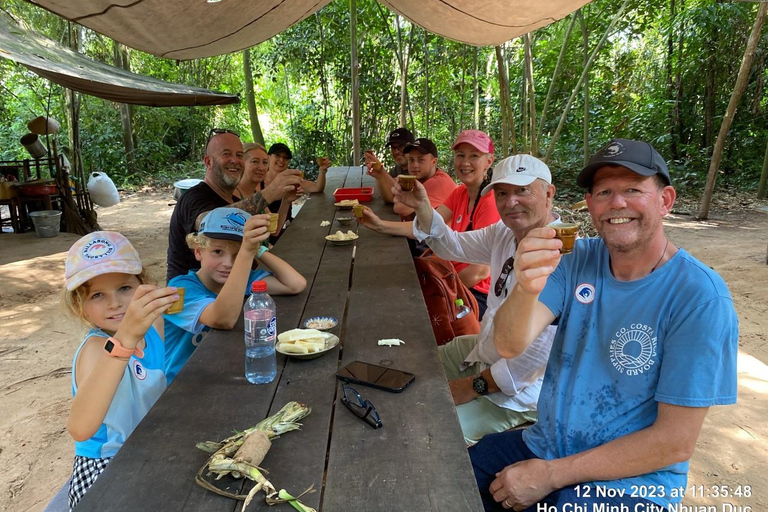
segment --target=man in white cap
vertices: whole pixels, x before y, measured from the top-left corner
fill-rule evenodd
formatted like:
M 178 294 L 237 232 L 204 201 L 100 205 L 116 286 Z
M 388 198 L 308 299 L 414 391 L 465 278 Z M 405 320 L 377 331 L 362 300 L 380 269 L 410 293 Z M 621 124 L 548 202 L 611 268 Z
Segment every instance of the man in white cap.
M 417 183 L 413 192 L 399 192 L 394 200 L 415 209 L 414 234 L 418 241 L 425 241 L 437 255 L 450 260 L 490 266 L 491 285 L 487 303 L 488 307 L 481 323 L 481 332 L 477 335 L 457 337 L 439 349 L 467 444 L 474 444 L 486 434 L 503 431 L 536 419 L 537 402 L 555 328 L 547 327 L 523 354 L 506 360 L 497 353 L 493 343 L 494 319 L 496 312 L 516 282 L 512 271 L 517 244 L 531 229 L 544 226 L 558 218 L 550 212 L 556 188 L 551 183 L 551 173 L 545 163 L 532 156 L 522 154 L 503 159 L 495 168 L 491 182 L 481 192 L 481 196 L 492 192 L 502 221 L 481 229 L 467 232 L 458 232 L 450 229 L 432 207 L 422 184 Z

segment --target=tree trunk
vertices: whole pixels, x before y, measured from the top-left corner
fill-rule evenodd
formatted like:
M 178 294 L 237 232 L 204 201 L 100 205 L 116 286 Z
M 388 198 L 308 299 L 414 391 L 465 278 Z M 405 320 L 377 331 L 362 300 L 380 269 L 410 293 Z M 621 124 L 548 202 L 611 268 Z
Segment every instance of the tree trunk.
M 253 76 L 250 57 L 250 49 L 246 49 L 242 51 L 242 56 L 244 72 L 245 93 L 250 122 L 252 137 L 254 142 L 264 145 L 264 137 L 260 126 L 255 99 Z
M 479 100 L 480 94 L 480 87 L 478 78 L 479 56 L 479 49 L 475 46 L 474 57 L 474 73 L 473 77 L 474 89 L 474 108 L 473 125 L 473 129 L 479 130 L 479 124 L 480 104 Z
M 80 94 L 70 89 L 65 89 L 65 101 L 67 108 L 68 143 L 72 159 L 71 164 L 74 172 L 76 169 L 83 170 L 79 136 L 79 118 L 81 99 Z M 75 52 L 80 53 L 82 44 L 82 35 L 80 26 L 67 21 L 67 32 L 69 47 Z M 86 189 L 84 182 L 82 187 Z
M 325 52 L 323 24 L 319 12 L 315 12 L 315 19 L 317 23 L 320 39 L 320 64 L 319 69 L 321 90 L 323 97 L 323 121 L 320 131 L 325 144 L 325 155 L 330 156 L 333 150 L 332 143 L 328 128 L 328 110 L 331 103 L 330 96 L 328 90 L 328 81 L 325 70 Z M 258 117 L 257 122 L 258 125 Z
M 572 17 L 565 35 L 549 87 L 539 122 L 539 126 L 537 136 L 537 146 L 540 146 L 543 132 L 546 120 L 547 111 L 550 103 L 551 98 L 557 82 L 568 41 L 578 14 L 580 15 L 581 9 L 572 16 Z
M 525 51 L 526 73 L 528 81 L 529 105 L 530 112 L 529 115 L 530 130 L 529 128 L 530 138 L 530 151 L 533 156 L 538 157 L 538 150 L 536 136 L 536 119 L 535 96 L 535 92 L 533 75 L 532 48 L 531 34 L 529 33 L 524 36 L 525 40 Z
M 670 152 L 673 159 L 678 159 L 678 146 L 676 138 L 677 132 L 676 128 L 677 124 L 675 117 L 676 110 L 674 106 L 675 86 L 673 75 L 674 39 L 676 31 L 673 29 L 676 16 L 676 7 L 675 0 L 670 0 L 669 32 L 667 39 L 666 73 L 667 95 L 673 106 L 669 113 L 669 122 Z
M 428 33 L 425 29 L 423 32 L 424 68 L 424 85 L 425 89 L 424 94 L 424 110 L 425 124 L 424 137 L 430 138 L 429 137 L 431 125 L 430 120 L 430 99 L 429 76 L 429 50 L 427 38 Z
M 360 128 L 359 89 L 358 76 L 359 68 L 357 49 L 357 17 L 356 0 L 350 0 L 350 31 L 351 65 L 352 109 L 352 146 L 353 150 L 352 165 L 356 166 L 360 165 L 361 152 L 360 137 Z
M 677 136 L 677 140 L 680 144 L 684 142 L 683 137 L 682 109 L 683 95 L 682 64 L 684 61 L 684 40 L 683 35 L 685 31 L 684 26 L 685 20 L 682 18 L 679 33 L 678 42 L 677 59 L 678 65 L 676 69 L 676 94 L 674 107 Z M 684 11 L 685 4 L 684 0 L 680 0 L 680 12 Z
M 707 219 L 710 205 L 728 131 L 732 123 L 741 97 L 746 87 L 749 73 L 768 9 L 768 1 L 759 4 L 755 21 L 748 41 L 745 50 L 735 85 L 718 134 L 709 168 L 706 186 L 699 214 L 699 219 Z
M 135 157 L 135 147 L 133 123 L 133 110 L 131 105 L 124 103 L 118 103 L 120 114 L 122 129 L 122 137 L 125 154 L 126 168 L 129 174 L 136 174 Z M 115 40 L 113 47 L 114 58 L 116 67 L 130 72 L 129 49 Z
M 507 102 L 509 101 L 508 92 L 508 83 L 506 75 L 506 69 L 504 64 L 504 60 L 500 46 L 495 46 L 495 51 L 497 63 L 499 86 L 499 100 L 502 119 L 502 154 L 505 159 L 509 154 L 509 132 L 508 127 L 510 123 L 508 116 Z
M 584 100 L 583 125 L 583 161 L 584 167 L 588 165 L 590 158 L 589 129 L 590 119 L 589 81 L 589 76 L 585 79 L 583 96 Z M 582 33 L 583 45 L 583 65 L 586 66 L 589 58 L 588 41 L 588 30 L 587 21 L 584 17 L 580 9 L 579 15 Z
M 760 177 L 757 195 L 758 199 L 765 199 L 766 195 L 766 183 L 768 180 L 768 141 L 767 139 L 766 149 L 762 168 L 761 177 Z
M 529 153 L 528 136 L 528 120 L 527 97 L 528 84 L 527 69 L 524 49 L 524 56 L 522 62 L 522 66 L 520 96 L 520 101 L 519 106 L 521 110 L 521 128 L 522 150 L 523 153 Z M 512 148 L 512 154 L 516 154 L 516 148 Z M 524 36 L 522 36 L 524 47 L 525 45 Z
M 582 85 L 585 81 L 589 71 L 594 61 L 599 50 L 600 50 L 608 36 L 613 30 L 616 24 L 621 17 L 630 0 L 625 0 L 612 19 L 605 32 L 593 51 L 589 59 L 585 65 L 579 81 L 573 89 L 561 115 L 559 123 L 552 138 L 546 155 L 544 161 L 549 162 L 554 151 L 555 146 L 563 127 L 571 106 Z
M 462 130 L 464 129 L 465 96 L 466 68 L 466 46 L 462 46 L 461 61 L 461 71 L 460 94 L 460 102 L 459 125 L 459 129 Z
M 716 84 L 715 84 L 717 53 L 716 49 L 717 31 L 712 34 L 713 39 L 707 42 L 707 62 L 705 74 L 704 113 L 704 122 L 703 147 L 708 148 L 712 146 L 714 138 L 715 97 Z
M 399 116 L 400 122 L 399 127 L 406 127 L 407 90 L 407 57 L 404 46 L 402 36 L 402 29 L 400 23 L 400 16 L 396 14 L 395 19 L 397 31 L 397 43 L 400 73 L 400 109 Z

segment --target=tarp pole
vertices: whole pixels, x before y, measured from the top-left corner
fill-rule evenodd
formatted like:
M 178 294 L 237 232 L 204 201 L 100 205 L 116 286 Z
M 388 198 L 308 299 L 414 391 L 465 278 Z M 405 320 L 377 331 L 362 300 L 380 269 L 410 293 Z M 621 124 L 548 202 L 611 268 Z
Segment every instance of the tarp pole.
M 359 93 L 358 74 L 357 33 L 356 0 L 350 0 L 350 19 L 351 75 L 352 97 L 352 121 L 353 153 L 352 164 L 356 166 L 360 165 L 360 159 L 361 153 L 360 144 Z

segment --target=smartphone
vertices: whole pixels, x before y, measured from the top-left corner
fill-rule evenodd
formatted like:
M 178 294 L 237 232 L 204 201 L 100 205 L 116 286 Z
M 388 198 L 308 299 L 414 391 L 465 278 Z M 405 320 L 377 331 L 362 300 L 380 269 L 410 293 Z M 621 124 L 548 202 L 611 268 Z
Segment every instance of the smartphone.
M 415 380 L 414 374 L 394 369 L 359 361 L 354 361 L 337 372 L 336 377 L 341 381 L 363 385 L 391 392 L 397 393 L 401 392 Z

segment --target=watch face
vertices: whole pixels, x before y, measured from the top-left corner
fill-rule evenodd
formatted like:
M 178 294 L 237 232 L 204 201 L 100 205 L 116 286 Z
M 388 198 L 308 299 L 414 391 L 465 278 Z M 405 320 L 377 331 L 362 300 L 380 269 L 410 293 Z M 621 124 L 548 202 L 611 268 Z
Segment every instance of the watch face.
M 104 347 L 107 352 L 110 353 L 111 353 L 115 345 L 114 344 L 111 340 L 107 340 Z
M 487 381 L 481 376 L 477 376 L 473 381 L 473 387 L 474 391 L 482 395 L 487 394 Z

